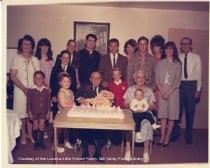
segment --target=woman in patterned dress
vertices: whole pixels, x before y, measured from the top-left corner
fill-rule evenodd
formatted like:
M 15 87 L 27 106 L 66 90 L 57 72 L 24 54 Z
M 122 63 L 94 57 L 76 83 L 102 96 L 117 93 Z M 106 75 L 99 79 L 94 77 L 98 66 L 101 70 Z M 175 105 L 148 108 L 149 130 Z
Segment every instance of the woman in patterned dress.
M 158 88 L 159 93 L 158 96 L 158 118 L 161 119 L 161 134 L 160 141 L 156 144 L 160 146 L 166 147 L 169 145 L 170 135 L 172 131 L 174 124 L 174 120 L 180 119 L 179 118 L 179 87 L 181 80 L 181 63 L 179 59 L 177 49 L 174 42 L 167 42 L 164 47 L 164 54 L 163 59 L 158 62 L 156 69 L 156 84 Z
M 134 93 L 136 89 L 142 89 L 144 92 L 144 96 L 147 101 L 149 105 L 149 109 L 150 111 L 154 109 L 155 97 L 153 93 L 152 89 L 146 86 L 146 74 L 143 70 L 139 70 L 134 73 L 133 77 L 135 81 L 136 85 L 130 86 L 127 90 L 123 98 L 125 99 L 124 106 L 125 108 L 129 108 L 131 100 L 133 100 L 134 96 Z M 148 120 L 143 120 L 141 123 L 141 142 L 144 142 L 143 161 L 143 163 L 147 163 L 150 161 L 149 154 L 149 143 L 153 138 L 153 129 L 151 125 Z M 126 132 L 126 147 L 125 160 L 130 161 L 131 159 L 131 151 L 130 147 L 131 143 L 131 132 Z
M 14 83 L 14 108 L 13 106 L 14 111 L 18 113 L 18 117 L 20 118 L 22 123 L 21 132 L 21 142 L 22 144 L 26 144 L 26 137 L 27 137 L 25 129 L 27 122 L 28 135 L 32 142 L 34 142 L 34 141 L 32 137 L 32 123 L 26 118 L 28 117 L 26 109 L 26 96 L 29 88 L 33 86 L 34 86 L 33 77 L 34 72 L 35 72 L 40 69 L 40 65 L 38 59 L 32 55 L 35 44 L 34 40 L 30 35 L 26 35 L 18 41 L 18 50 L 20 54 L 17 55 L 12 61 L 10 68 L 10 72 L 11 78 Z

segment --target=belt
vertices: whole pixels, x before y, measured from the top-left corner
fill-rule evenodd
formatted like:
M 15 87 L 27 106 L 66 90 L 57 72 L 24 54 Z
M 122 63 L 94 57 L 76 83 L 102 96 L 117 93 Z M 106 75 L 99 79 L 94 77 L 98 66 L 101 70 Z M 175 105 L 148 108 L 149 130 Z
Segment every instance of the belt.
M 198 82 L 195 80 L 184 80 L 186 81 L 181 81 L 181 84 L 196 84 Z

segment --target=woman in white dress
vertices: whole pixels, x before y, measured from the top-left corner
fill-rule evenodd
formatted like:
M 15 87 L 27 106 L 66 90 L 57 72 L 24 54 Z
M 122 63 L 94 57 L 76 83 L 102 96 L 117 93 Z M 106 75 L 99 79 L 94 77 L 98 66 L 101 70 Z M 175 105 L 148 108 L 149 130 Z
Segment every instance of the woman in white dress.
M 26 35 L 18 41 L 18 50 L 19 54 L 13 59 L 10 68 L 10 72 L 11 78 L 14 83 L 14 105 L 13 107 L 14 111 L 18 113 L 18 117 L 20 118 L 22 123 L 21 132 L 21 142 L 22 144 L 26 144 L 26 133 L 25 129 L 26 127 L 26 123 L 27 123 L 28 133 L 28 135 L 32 142 L 34 141 L 32 137 L 32 125 L 29 120 L 28 123 L 27 121 L 27 117 L 28 117 L 26 109 L 26 96 L 29 88 L 33 86 L 34 84 L 33 80 L 33 76 L 34 72 L 40 69 L 40 65 L 38 59 L 32 55 L 35 44 L 34 40 L 30 35 Z

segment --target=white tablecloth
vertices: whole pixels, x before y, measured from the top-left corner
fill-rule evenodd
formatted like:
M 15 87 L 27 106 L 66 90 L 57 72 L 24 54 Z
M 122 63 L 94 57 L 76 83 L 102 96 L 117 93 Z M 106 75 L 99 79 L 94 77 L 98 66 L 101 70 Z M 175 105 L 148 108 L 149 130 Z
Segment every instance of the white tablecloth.
M 16 113 L 12 110 L 7 109 L 7 119 L 8 135 L 8 159 L 9 163 L 13 163 L 13 158 L 12 153 L 11 153 L 14 148 L 16 145 L 16 138 L 20 136 L 21 122 L 21 121 L 18 117 L 17 113 Z

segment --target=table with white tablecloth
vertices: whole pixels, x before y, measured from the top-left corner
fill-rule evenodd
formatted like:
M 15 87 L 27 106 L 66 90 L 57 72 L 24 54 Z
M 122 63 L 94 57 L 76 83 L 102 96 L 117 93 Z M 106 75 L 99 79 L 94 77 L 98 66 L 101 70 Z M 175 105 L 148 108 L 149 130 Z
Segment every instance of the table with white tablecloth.
M 21 121 L 18 117 L 17 113 L 16 113 L 12 110 L 7 109 L 7 120 L 8 136 L 8 161 L 9 163 L 13 163 L 13 160 L 12 151 L 16 145 L 16 138 L 20 136 L 21 122 Z

